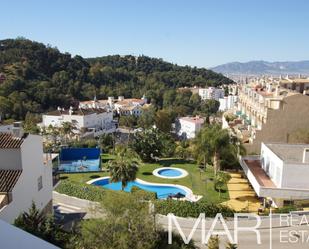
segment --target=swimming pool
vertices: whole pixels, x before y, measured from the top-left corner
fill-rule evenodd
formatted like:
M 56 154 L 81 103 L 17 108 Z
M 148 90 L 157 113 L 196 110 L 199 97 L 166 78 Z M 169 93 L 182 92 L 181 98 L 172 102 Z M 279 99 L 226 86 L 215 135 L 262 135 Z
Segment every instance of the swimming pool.
M 83 160 L 65 161 L 61 162 L 58 168 L 58 170 L 66 172 L 84 172 L 99 171 L 100 169 L 100 159 L 89 159 L 87 160 Z
M 169 167 L 162 167 L 164 168 L 159 168 L 154 170 L 152 174 L 158 177 L 170 179 L 175 179 L 184 177 L 188 175 L 188 172 L 185 170 L 179 168 Z
M 180 193 L 188 197 L 192 196 L 193 195 L 192 191 L 188 188 L 184 186 L 171 184 L 160 184 L 147 182 L 139 179 L 134 180 L 136 181 L 129 182 L 124 191 L 129 192 L 131 192 L 132 187 L 135 186 L 146 191 L 153 192 L 157 193 L 157 198 L 160 199 L 166 199 L 168 196 L 173 195 Z M 109 181 L 109 177 L 103 177 L 101 178 L 95 179 L 88 182 L 90 184 L 103 187 L 103 188 L 113 190 L 117 190 L 117 191 L 121 190 L 121 182 L 112 183 Z

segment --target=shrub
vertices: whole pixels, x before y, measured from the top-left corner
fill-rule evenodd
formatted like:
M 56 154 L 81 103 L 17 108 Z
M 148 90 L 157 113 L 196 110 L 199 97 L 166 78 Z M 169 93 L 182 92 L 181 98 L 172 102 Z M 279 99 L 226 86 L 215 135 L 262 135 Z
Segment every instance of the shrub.
M 71 196 L 77 197 L 78 198 L 85 199 L 91 201 L 95 201 L 99 202 L 103 200 L 105 194 L 105 190 L 102 188 L 96 186 L 85 184 L 72 182 L 70 181 L 65 180 L 60 182 L 60 183 L 56 189 L 57 192 Z
M 287 206 L 279 208 L 278 208 L 272 211 L 275 213 L 289 213 L 289 212 L 298 210 L 298 208 L 294 206 Z
M 221 204 L 216 204 L 208 203 L 204 201 L 192 202 L 185 201 L 167 200 L 159 200 L 155 202 L 155 207 L 157 212 L 161 214 L 166 215 L 169 213 L 172 213 L 177 216 L 184 217 L 198 217 L 201 213 L 205 213 L 206 218 L 207 217 L 215 217 L 217 213 L 221 213 L 223 216 L 228 217 L 232 217 L 234 214 L 234 210 L 226 206 L 220 205 Z
M 133 186 L 131 190 L 131 194 L 132 193 L 138 197 L 138 199 L 145 200 L 155 200 L 157 199 L 157 195 L 156 192 L 151 192 L 143 190 L 136 186 Z

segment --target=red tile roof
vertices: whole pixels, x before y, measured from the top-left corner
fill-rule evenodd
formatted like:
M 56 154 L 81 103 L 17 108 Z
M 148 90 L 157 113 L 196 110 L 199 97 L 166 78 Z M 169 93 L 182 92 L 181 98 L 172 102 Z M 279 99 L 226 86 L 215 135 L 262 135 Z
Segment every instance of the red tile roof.
M 11 134 L 7 133 L 0 133 L 0 149 L 11 149 L 20 148 L 24 140 L 23 138 L 15 137 Z

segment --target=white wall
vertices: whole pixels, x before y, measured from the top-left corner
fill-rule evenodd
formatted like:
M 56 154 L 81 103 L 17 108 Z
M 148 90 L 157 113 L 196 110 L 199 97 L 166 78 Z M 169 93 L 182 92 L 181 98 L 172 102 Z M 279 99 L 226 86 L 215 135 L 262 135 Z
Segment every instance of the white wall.
M 69 122 L 74 123 L 79 130 L 83 128 L 95 128 L 96 131 L 107 130 L 111 130 L 113 125 L 113 112 L 105 112 L 101 113 L 94 113 L 87 115 L 67 115 L 57 116 L 47 115 L 43 115 L 43 126 L 47 127 L 51 125 L 57 127 L 61 127 L 62 123 L 65 122 Z
M 181 136 L 186 136 L 187 139 L 191 139 L 194 138 L 201 128 L 201 124 L 193 122 L 188 121 L 183 119 L 179 119 L 180 128 L 178 132 L 178 135 Z
M 53 188 L 52 183 L 52 169 L 51 165 L 44 165 L 43 158 L 43 149 L 42 140 L 41 136 L 32 135 L 28 135 L 21 147 L 21 151 L 22 173 L 12 192 L 12 202 L 10 203 L 1 210 L 0 211 L 0 219 L 4 220 L 8 222 L 12 223 L 19 214 L 24 211 L 27 211 L 31 205 L 32 201 L 34 201 L 39 209 L 43 209 L 52 199 L 52 192 Z M 42 175 L 43 188 L 40 190 L 38 190 L 38 178 Z
M 0 149 L 0 158 L 1 162 L 0 165 L 0 169 L 12 169 L 21 170 L 21 156 L 20 149 Z
M 262 142 L 261 149 L 261 161 L 262 167 L 266 173 L 271 179 L 278 188 L 282 187 L 282 179 L 287 176 L 283 176 L 283 161 L 271 150 L 263 143 Z

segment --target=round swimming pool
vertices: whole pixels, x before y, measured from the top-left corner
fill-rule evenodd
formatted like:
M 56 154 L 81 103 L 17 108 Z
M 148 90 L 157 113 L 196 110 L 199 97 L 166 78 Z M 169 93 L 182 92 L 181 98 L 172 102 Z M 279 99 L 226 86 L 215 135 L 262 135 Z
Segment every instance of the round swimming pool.
M 147 182 L 139 179 L 134 180 L 136 181 L 132 181 L 128 183 L 124 190 L 124 191 L 129 192 L 131 192 L 132 187 L 135 186 L 146 191 L 153 192 L 157 194 L 158 199 L 165 199 L 169 197 L 180 193 L 190 199 L 193 195 L 192 191 L 188 188 L 184 186 L 172 184 L 160 184 Z M 90 184 L 103 187 L 103 188 L 117 191 L 121 190 L 121 182 L 111 182 L 109 181 L 109 177 L 103 177 L 101 178 L 95 179 L 88 182 L 86 183 Z
M 160 168 L 156 169 L 153 171 L 153 175 L 163 178 L 172 179 L 182 178 L 188 175 L 188 172 L 185 170 L 179 168 L 169 167 L 168 168 L 164 167 L 165 168 Z

